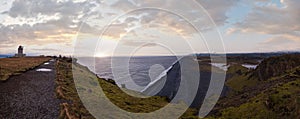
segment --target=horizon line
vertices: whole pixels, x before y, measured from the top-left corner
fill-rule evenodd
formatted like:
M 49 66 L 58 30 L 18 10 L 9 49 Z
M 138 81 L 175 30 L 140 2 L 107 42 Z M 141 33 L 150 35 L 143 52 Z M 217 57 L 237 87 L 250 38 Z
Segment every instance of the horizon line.
M 300 51 L 271 51 L 269 52 L 235 52 L 219 53 L 200 53 L 184 54 L 175 55 L 169 54 L 163 54 L 147 55 L 133 55 L 133 57 L 146 56 L 178 56 L 191 55 L 195 55 L 193 54 L 197 55 L 206 54 L 204 55 L 211 54 L 222 54 L 220 55 L 225 54 L 260 54 L 264 53 L 262 54 L 275 53 L 300 53 Z M 65 55 L 64 54 L 52 55 L 36 54 L 27 54 L 27 56 L 60 56 L 58 55 L 65 56 L 72 56 L 72 57 L 75 55 L 69 55 L 71 54 Z M 131 55 L 117 55 L 111 56 L 113 55 L 108 55 L 106 56 L 92 56 L 95 57 L 127 57 Z M 1 55 L 7 56 L 11 56 L 15 55 L 10 53 L 8 54 L 0 54 Z M 78 56 L 81 57 L 92 57 L 90 56 L 85 56 L 81 55 L 83 56 Z

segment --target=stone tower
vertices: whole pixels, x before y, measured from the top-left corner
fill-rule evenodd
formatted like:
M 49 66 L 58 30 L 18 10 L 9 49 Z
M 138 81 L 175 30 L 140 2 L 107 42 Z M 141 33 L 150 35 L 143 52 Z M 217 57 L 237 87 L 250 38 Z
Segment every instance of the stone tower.
M 23 57 L 27 56 L 23 53 L 24 47 L 20 45 L 18 48 L 18 53 L 14 55 L 16 56 L 14 57 Z
M 18 50 L 18 54 L 23 54 L 23 46 L 19 46 Z

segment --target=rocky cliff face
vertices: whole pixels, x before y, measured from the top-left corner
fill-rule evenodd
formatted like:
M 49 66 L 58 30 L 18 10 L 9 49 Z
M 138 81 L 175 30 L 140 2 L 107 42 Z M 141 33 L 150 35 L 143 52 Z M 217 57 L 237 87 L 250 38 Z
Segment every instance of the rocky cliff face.
M 253 74 L 253 76 L 261 80 L 266 80 L 272 77 L 281 75 L 285 73 L 286 73 L 286 71 L 290 70 L 300 65 L 300 55 L 285 55 L 283 56 L 272 57 L 267 59 L 266 59 L 263 61 L 261 63 L 255 70 Z
M 175 102 L 179 101 L 183 101 L 187 104 L 190 104 L 190 107 L 194 107 L 199 108 L 203 102 L 210 86 L 214 87 L 212 91 L 210 92 L 221 92 L 223 88 L 223 85 L 210 85 L 211 81 L 211 76 L 212 74 L 210 70 L 212 66 L 207 63 L 201 63 L 191 57 L 184 57 L 174 64 L 163 77 L 161 77 L 158 79 L 144 90 L 143 93 L 147 95 L 166 96 L 171 101 Z M 215 81 L 221 79 L 224 74 L 220 73 L 219 74 L 215 74 Z
M 300 84 L 300 55 L 292 54 L 294 55 L 287 55 L 272 57 L 266 59 L 254 70 L 250 70 L 245 72 L 241 72 L 241 75 L 232 75 L 226 82 L 227 86 L 237 92 L 220 99 L 218 103 L 214 109 L 211 113 L 211 117 L 218 118 L 300 118 L 299 114 L 300 114 L 299 106 L 300 106 L 299 100 Z M 241 69 L 236 67 L 231 71 L 234 73 Z M 242 85 L 241 89 L 236 87 Z

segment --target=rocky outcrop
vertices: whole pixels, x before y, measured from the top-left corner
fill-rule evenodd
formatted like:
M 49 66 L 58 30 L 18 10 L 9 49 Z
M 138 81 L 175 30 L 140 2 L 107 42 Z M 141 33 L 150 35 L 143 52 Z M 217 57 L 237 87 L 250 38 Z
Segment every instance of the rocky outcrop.
M 161 76 L 149 85 L 143 90 L 143 93 L 147 95 L 166 96 L 171 101 L 172 99 L 172 102 L 183 101 L 187 104 L 190 104 L 190 107 L 199 108 L 203 102 L 208 91 L 210 85 L 211 79 L 212 72 L 208 70 L 206 70 L 211 68 L 212 67 L 208 63 L 204 64 L 199 62 L 195 60 L 192 57 L 188 56 L 184 57 L 175 63 L 168 69 L 167 73 L 162 76 Z M 216 79 L 221 78 L 224 74 L 220 73 L 216 73 L 215 76 Z M 215 89 L 219 88 L 223 89 L 223 85 L 215 85 Z
M 266 80 L 272 77 L 281 75 L 286 73 L 286 71 L 290 70 L 300 65 L 300 57 L 299 53 L 298 55 L 294 54 L 296 55 L 288 55 L 273 57 L 266 59 L 263 61 L 261 63 L 255 70 L 252 76 L 261 80 Z

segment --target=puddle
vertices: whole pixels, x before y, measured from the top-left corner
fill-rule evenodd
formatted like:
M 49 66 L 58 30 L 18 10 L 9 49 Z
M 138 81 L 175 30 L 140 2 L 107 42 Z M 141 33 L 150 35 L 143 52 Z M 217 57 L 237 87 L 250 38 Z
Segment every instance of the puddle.
M 51 72 L 52 70 L 52 69 L 40 68 L 42 69 L 38 69 L 35 71 L 42 72 Z

